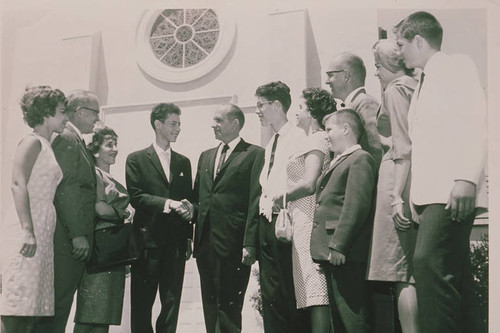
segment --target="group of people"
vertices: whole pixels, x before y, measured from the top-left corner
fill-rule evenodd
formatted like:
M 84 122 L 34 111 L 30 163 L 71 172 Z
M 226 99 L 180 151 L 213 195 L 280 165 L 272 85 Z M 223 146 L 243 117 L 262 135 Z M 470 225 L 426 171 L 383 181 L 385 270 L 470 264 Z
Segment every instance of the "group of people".
M 467 57 L 446 55 L 440 51 L 443 31 L 435 17 L 425 11 L 409 15 L 395 27 L 396 40 L 379 40 L 373 47 L 376 70 L 382 89 L 381 104 L 364 89 L 366 70 L 362 59 L 351 53 L 341 53 L 332 59 L 326 72 L 331 93 L 320 88 L 304 88 L 296 108 L 296 127 L 287 117 L 292 101 L 289 87 L 279 80 L 256 88 L 257 114 L 263 126 L 270 126 L 275 134 L 264 148 L 245 142 L 239 135 L 246 121 L 243 111 L 234 104 L 221 105 L 214 113 L 212 127 L 219 145 L 200 154 L 193 183 L 190 159 L 171 149 L 181 130 L 181 110 L 171 102 L 154 106 L 149 119 L 156 137 L 151 146 L 128 155 L 126 163 L 126 189 L 109 174 L 117 154 L 117 135 L 110 127 L 93 127 L 99 119 L 99 102 L 93 93 L 76 90 L 66 98 L 61 91 L 44 86 L 28 89 L 20 102 L 24 118 L 34 132 L 20 141 L 14 162 L 12 190 L 18 218 L 6 227 L 13 234 L 4 266 L 2 324 L 6 332 L 64 332 L 74 295 L 78 292 L 74 332 L 107 332 L 110 325 L 120 325 L 123 302 L 125 267 L 90 275 L 84 268 L 92 247 L 94 230 L 131 219 L 129 204 L 134 208 L 133 227 L 143 231 L 145 245 L 140 259 L 131 266 L 131 329 L 138 333 L 152 332 L 152 306 L 159 291 L 161 310 L 156 322 L 156 332 L 176 332 L 186 262 L 193 252 L 199 271 L 206 332 L 240 332 L 242 327 L 241 312 L 253 262 L 259 260 L 264 332 L 373 332 L 379 319 L 373 315 L 372 284 L 383 281 L 394 288 L 402 332 L 478 332 L 480 320 L 474 298 L 469 255 L 469 238 L 477 207 L 486 207 L 484 180 L 486 111 L 484 96 L 474 65 Z M 287 208 L 293 228 L 291 243 L 278 240 L 274 230 L 280 210 Z M 81 135 L 93 133 L 92 141 L 87 147 Z

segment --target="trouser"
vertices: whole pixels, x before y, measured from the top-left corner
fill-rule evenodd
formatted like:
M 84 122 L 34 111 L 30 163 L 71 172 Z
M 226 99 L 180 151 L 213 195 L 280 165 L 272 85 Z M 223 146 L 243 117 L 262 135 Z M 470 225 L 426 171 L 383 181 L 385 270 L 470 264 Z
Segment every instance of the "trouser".
M 368 280 L 366 282 L 366 263 L 356 262 L 348 262 L 342 265 L 336 266 L 326 263 L 322 264 L 325 269 L 333 325 L 335 333 L 355 333 L 372 332 L 372 321 L 371 296 Z
M 273 215 L 273 219 L 270 223 L 265 217 L 261 216 L 259 223 L 259 256 L 260 278 L 263 311 L 264 327 L 266 333 L 283 332 L 283 333 L 296 332 L 308 332 L 310 327 L 306 311 L 297 311 L 296 306 L 292 267 L 292 251 L 291 244 L 286 244 L 278 241 L 275 236 L 275 231 L 276 215 Z
M 241 313 L 243 305 L 250 274 L 250 267 L 241 263 L 241 251 L 231 256 L 223 257 L 216 253 L 211 243 L 208 229 L 206 225 L 204 226 L 207 231 L 202 238 L 198 251 L 197 264 L 200 276 L 203 306 L 205 323 L 207 333 L 225 332 L 241 332 L 242 324 L 242 318 Z
M 437 332 L 441 333 L 452 332 L 480 332 L 480 321 L 479 312 L 474 292 L 470 256 L 469 239 L 474 219 L 474 213 L 468 219 L 461 222 L 451 221 L 450 212 L 444 209 L 445 205 L 441 203 L 416 207 L 419 220 L 419 225 L 413 262 L 419 313 L 419 324 L 422 332 L 430 333 Z
M 85 269 L 85 261 L 78 261 L 73 259 L 72 252 L 73 248 L 71 240 L 68 237 L 62 226 L 58 224 L 55 231 L 54 238 L 54 309 L 55 315 L 52 317 L 45 317 L 40 320 L 36 327 L 35 332 L 40 333 L 64 333 L 66 328 L 67 322 L 72 306 L 75 293 L 78 288 Z
M 158 290 L 159 290 L 161 305 L 161 311 L 156 321 L 156 333 L 175 333 L 177 325 L 183 282 L 186 258 L 186 252 L 180 249 L 173 244 L 167 244 L 161 248 L 145 249 L 143 257 L 132 265 L 131 274 L 131 329 L 133 333 L 153 333 L 153 329 L 151 323 L 152 309 Z

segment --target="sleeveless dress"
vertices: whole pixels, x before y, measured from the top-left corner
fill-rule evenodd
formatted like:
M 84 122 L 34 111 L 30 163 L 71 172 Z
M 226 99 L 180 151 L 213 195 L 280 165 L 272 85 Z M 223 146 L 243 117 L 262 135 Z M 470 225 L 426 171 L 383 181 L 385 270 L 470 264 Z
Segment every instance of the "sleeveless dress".
M 312 306 L 329 304 L 326 279 L 323 271 L 320 266 L 312 261 L 310 250 L 310 242 L 312 230 L 315 207 L 315 195 L 311 195 L 290 202 L 288 207 L 293 221 L 292 255 L 293 273 L 296 302 L 298 309 Z M 304 181 L 305 171 L 305 155 L 310 152 L 316 150 L 324 153 L 324 158 L 322 168 L 323 172 L 328 165 L 330 160 L 330 156 L 326 134 L 324 131 L 319 131 L 308 136 L 303 145 L 295 154 L 291 156 L 287 163 L 288 189 Z
M 411 143 L 408 133 L 408 122 L 407 117 L 410 103 L 417 81 L 409 76 L 402 76 L 391 81 L 387 86 L 384 92 L 380 112 L 377 117 L 378 132 L 385 137 L 392 137 L 392 146 L 384 154 L 380 167 L 377 188 L 377 197 L 374 220 L 370 258 L 369 259 L 368 280 L 413 283 L 412 270 L 412 261 L 417 231 L 413 227 L 405 231 L 396 230 L 392 217 L 392 193 L 394 185 L 394 161 L 400 159 L 410 160 L 411 152 Z M 402 195 L 404 201 L 403 212 L 405 217 L 411 218 L 409 203 L 410 176 L 408 176 Z
M 13 316 L 54 316 L 54 276 L 53 253 L 53 239 L 56 222 L 56 213 L 53 200 L 57 187 L 62 178 L 63 174 L 57 162 L 49 142 L 45 138 L 33 133 L 33 135 L 41 142 L 41 150 L 34 164 L 27 186 L 29 196 L 31 215 L 37 247 L 35 255 L 30 259 L 19 254 L 23 244 L 23 232 L 14 208 L 8 215 L 3 224 L 2 252 L 4 252 L 2 282 L 2 303 L 1 314 Z
M 125 284 L 125 266 L 121 266 L 107 272 L 89 274 L 85 271 L 78 290 L 77 303 L 77 307 L 75 315 L 75 323 L 84 323 L 114 325 L 120 325 L 121 323 Z M 97 181 L 97 202 L 103 201 L 119 210 L 125 209 L 129 203 L 129 196 L 127 190 L 119 182 L 112 178 L 110 174 L 96 167 Z M 96 217 L 97 221 L 95 229 L 111 226 L 118 224 L 100 220 Z M 123 223 L 123 219 L 119 222 Z

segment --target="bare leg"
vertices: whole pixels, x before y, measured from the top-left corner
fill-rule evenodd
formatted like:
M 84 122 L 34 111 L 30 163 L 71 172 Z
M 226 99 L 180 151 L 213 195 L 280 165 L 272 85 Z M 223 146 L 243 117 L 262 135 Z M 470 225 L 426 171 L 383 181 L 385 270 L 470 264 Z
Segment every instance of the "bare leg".
M 327 333 L 331 332 L 331 318 L 330 309 L 328 305 L 322 305 L 320 306 L 313 306 L 310 308 L 311 322 L 311 333 Z
M 414 285 L 406 283 L 396 283 L 396 293 L 398 310 L 399 318 L 401 326 L 403 333 L 419 333 L 418 322 L 418 310 L 416 290 Z

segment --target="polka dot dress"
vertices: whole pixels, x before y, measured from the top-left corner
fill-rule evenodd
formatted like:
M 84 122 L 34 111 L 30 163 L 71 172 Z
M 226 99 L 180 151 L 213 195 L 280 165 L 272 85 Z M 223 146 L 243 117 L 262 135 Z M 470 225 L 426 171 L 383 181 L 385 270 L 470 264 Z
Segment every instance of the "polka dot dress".
M 297 304 L 297 308 L 303 308 L 316 305 L 329 305 L 328 297 L 326 279 L 322 270 L 319 265 L 313 262 L 310 253 L 310 241 L 313 222 L 315 203 L 315 195 L 304 197 L 289 203 L 289 209 L 292 215 L 293 227 L 292 256 L 295 293 Z M 325 154 L 322 171 L 328 166 L 330 160 L 329 155 L 328 144 L 325 132 L 321 131 L 310 135 L 302 148 L 288 160 L 287 166 L 288 182 L 288 189 L 304 181 L 305 171 L 305 154 L 312 151 L 317 150 Z
M 29 316 L 49 316 L 54 315 L 54 277 L 53 254 L 53 238 L 56 221 L 56 215 L 53 200 L 57 187 L 62 178 L 62 172 L 56 160 L 49 142 L 43 137 L 33 134 L 40 140 L 42 148 L 33 167 L 27 187 L 29 195 L 31 213 L 37 247 L 34 257 L 28 258 L 22 256 L 19 252 L 23 244 L 23 233 L 16 213 L 7 214 L 8 218 L 4 222 L 5 231 L 2 251 L 4 255 L 2 281 L 2 306 L 0 310 L 2 315 Z

